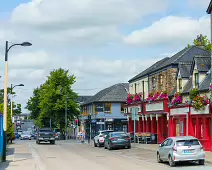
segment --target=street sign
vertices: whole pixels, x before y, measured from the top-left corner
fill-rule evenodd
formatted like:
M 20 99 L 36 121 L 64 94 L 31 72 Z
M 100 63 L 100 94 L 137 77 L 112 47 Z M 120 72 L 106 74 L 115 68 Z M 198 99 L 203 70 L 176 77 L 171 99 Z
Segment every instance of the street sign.
M 96 122 L 96 124 L 104 124 L 104 122 Z
M 136 107 L 132 107 L 132 120 L 136 120 L 139 121 L 138 110 L 138 108 Z

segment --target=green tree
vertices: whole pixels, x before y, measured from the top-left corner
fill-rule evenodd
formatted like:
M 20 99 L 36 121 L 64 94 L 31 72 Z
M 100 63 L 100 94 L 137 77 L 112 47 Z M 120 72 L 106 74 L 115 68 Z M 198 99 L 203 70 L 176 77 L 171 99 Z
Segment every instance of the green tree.
M 33 92 L 33 96 L 31 97 L 30 98 L 27 103 L 26 108 L 27 109 L 31 112 L 31 119 L 37 119 L 39 117 L 40 113 L 40 109 L 39 105 L 40 103 L 40 98 L 39 100 L 40 96 L 40 95 L 39 91 L 40 93 L 40 87 L 39 89 L 38 87 L 34 89 Z
M 193 44 L 196 46 L 204 46 L 207 51 L 208 49 L 208 51 L 212 52 L 212 43 L 211 45 L 210 40 L 206 37 L 208 36 L 202 36 L 202 34 L 199 35 L 201 36 L 198 36 L 195 40 L 194 38 Z M 191 45 L 189 43 L 187 47 L 190 48 Z
M 12 140 L 13 140 L 15 136 L 14 135 L 14 127 L 12 121 L 11 114 L 10 110 L 11 111 L 9 107 L 8 106 L 7 113 L 7 132 L 6 130 L 7 136 L 7 140 L 11 142 L 12 144 Z M 4 108 L 4 104 L 2 102 L 0 105 L 0 112 L 4 113 L 3 112 Z
M 49 127 L 50 118 L 52 121 L 52 127 L 59 127 L 62 133 L 63 131 L 64 133 L 65 123 L 65 112 L 66 98 L 68 98 L 68 120 L 73 120 L 76 115 L 76 117 L 80 114 L 79 110 L 79 106 L 76 102 L 76 100 L 78 96 L 71 88 L 73 84 L 74 84 L 76 79 L 74 75 L 70 75 L 68 74 L 68 70 L 65 70 L 61 68 L 60 68 L 56 70 L 53 70 L 47 78 L 46 82 L 40 86 L 40 88 L 35 89 L 33 93 L 33 96 L 28 100 L 26 109 L 27 108 L 30 112 L 31 110 L 31 116 L 35 118 L 38 125 L 42 126 L 46 126 Z M 35 113 L 39 113 L 38 115 Z
M 14 108 L 13 111 L 13 115 L 20 115 L 22 113 L 21 104 L 17 103 L 19 104 L 14 105 L 16 104 L 13 104 Z

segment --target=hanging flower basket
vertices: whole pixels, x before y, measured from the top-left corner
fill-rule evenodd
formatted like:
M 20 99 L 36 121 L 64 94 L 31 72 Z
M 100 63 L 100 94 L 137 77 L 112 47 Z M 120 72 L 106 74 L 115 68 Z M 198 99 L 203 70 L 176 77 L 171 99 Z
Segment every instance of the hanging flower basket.
M 194 99 L 192 103 L 193 108 L 198 111 L 199 110 L 204 110 L 206 105 L 209 104 L 209 100 L 208 100 L 207 96 L 201 96 L 197 95 Z
M 127 100 L 127 104 L 132 104 L 133 102 L 137 102 L 141 101 L 142 95 L 142 93 L 138 93 L 138 94 L 133 95 L 135 94 L 128 94 Z
M 177 91 L 174 95 L 174 97 L 171 103 L 172 105 L 176 106 L 182 103 L 182 94 L 178 92 Z
M 155 94 L 151 93 L 150 93 L 146 99 L 148 101 L 159 100 L 163 99 L 167 99 L 168 98 L 168 94 L 167 91 L 163 91 L 165 92 L 156 92 Z

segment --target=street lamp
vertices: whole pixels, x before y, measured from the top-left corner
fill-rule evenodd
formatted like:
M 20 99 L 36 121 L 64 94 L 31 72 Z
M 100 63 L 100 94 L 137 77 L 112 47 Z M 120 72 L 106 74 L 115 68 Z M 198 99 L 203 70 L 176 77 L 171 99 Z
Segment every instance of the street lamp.
M 4 84 L 4 116 L 3 114 L 4 118 L 4 142 L 3 161 L 6 161 L 6 142 L 7 138 L 6 140 L 7 123 L 7 105 L 8 101 L 7 99 L 8 91 L 7 93 L 8 81 L 8 53 L 11 48 L 15 46 L 31 46 L 32 44 L 28 42 L 24 42 L 20 44 L 13 44 L 10 46 L 8 46 L 8 41 L 6 41 L 5 48 L 5 67 Z
M 13 96 L 12 92 L 13 94 L 13 89 L 18 86 L 24 86 L 24 84 L 22 84 L 14 85 L 14 87 L 11 83 L 11 119 L 13 115 Z

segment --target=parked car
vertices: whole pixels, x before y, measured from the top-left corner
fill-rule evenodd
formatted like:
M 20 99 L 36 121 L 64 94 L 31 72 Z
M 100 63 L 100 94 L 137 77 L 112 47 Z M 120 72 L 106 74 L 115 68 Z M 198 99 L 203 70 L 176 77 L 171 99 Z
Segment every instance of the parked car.
M 164 161 L 168 161 L 170 166 L 172 167 L 176 165 L 177 162 L 186 161 L 197 161 L 200 165 L 204 165 L 205 161 L 205 152 L 202 146 L 197 138 L 190 136 L 181 136 L 177 137 L 171 137 L 166 139 L 163 143 L 159 145 L 159 147 L 157 151 L 157 162 L 159 163 Z
M 22 133 L 22 132 L 21 128 L 19 131 L 18 129 L 18 133 L 20 137 Z
M 36 139 L 36 135 L 33 133 L 31 133 L 31 139 Z
M 36 139 L 36 143 L 39 144 L 41 143 L 39 142 L 50 142 L 51 144 L 55 144 L 55 141 L 56 133 L 55 133 L 49 128 L 42 128 L 38 130 L 38 133 Z
M 19 139 L 19 135 L 18 132 L 14 132 L 15 138 L 15 139 Z
M 102 131 L 98 131 L 97 135 L 94 137 L 94 147 L 98 147 L 97 146 L 99 147 L 104 146 L 104 140 L 107 135 L 111 132 L 113 132 L 113 130 L 104 130 Z
M 23 140 L 31 140 L 31 134 L 29 132 L 25 131 L 24 130 L 21 134 L 20 139 Z
M 129 136 L 124 132 L 113 132 L 109 133 L 105 138 L 104 143 L 104 148 L 107 149 L 111 150 L 117 148 L 126 148 L 126 147 L 130 149 L 131 147 L 131 143 L 130 136 Z

